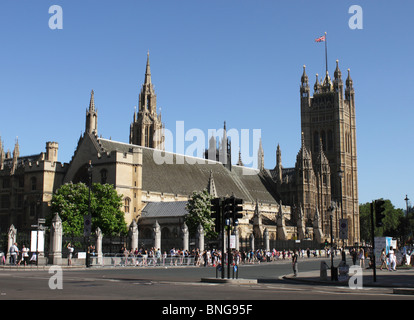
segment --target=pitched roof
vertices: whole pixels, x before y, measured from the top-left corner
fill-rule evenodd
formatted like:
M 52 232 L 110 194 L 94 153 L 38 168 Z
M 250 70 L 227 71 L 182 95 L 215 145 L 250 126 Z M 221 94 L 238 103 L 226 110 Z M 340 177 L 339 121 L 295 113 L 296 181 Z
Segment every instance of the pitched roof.
M 179 201 L 177 202 L 152 202 L 148 203 L 142 211 L 141 218 L 168 217 L 177 217 L 184 216 L 188 214 L 186 207 L 187 201 Z
M 204 159 L 167 152 L 163 152 L 149 148 L 102 139 L 98 139 L 99 145 L 108 152 L 115 151 L 126 153 L 131 153 L 134 147 L 142 149 L 142 157 L 143 161 L 142 170 L 142 190 L 147 191 L 166 193 L 184 195 L 190 196 L 194 191 L 200 191 L 208 187 L 210 172 L 212 172 L 215 185 L 218 197 L 231 196 L 233 193 L 235 197 L 251 202 L 258 201 L 268 203 L 278 203 L 279 198 L 275 192 L 273 182 L 270 176 L 263 174 L 259 170 L 238 166 L 233 166 L 231 171 L 225 168 L 222 163 Z M 163 157 L 168 161 L 159 161 Z

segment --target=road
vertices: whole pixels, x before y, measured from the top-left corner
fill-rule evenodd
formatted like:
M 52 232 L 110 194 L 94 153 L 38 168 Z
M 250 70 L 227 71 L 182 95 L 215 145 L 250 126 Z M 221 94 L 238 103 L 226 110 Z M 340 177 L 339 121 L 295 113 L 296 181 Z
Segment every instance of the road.
M 239 277 L 247 279 L 258 279 L 258 283 L 249 285 L 202 283 L 201 278 L 215 277 L 215 268 L 209 267 L 155 267 L 149 268 L 133 267 L 74 269 L 61 268 L 61 273 L 50 270 L 20 270 L 4 269 L 0 271 L 0 300 L 24 300 L 28 299 L 43 300 L 159 300 L 163 306 L 167 301 L 190 300 L 224 301 L 231 300 L 253 301 L 276 300 L 332 300 L 413 299 L 413 296 L 402 296 L 393 294 L 391 288 L 367 288 L 355 290 L 345 287 L 313 285 L 303 283 L 297 284 L 282 280 L 282 276 L 291 273 L 291 265 L 289 261 L 267 263 L 240 266 Z M 310 259 L 304 258 L 299 261 L 299 272 L 319 269 L 321 259 Z

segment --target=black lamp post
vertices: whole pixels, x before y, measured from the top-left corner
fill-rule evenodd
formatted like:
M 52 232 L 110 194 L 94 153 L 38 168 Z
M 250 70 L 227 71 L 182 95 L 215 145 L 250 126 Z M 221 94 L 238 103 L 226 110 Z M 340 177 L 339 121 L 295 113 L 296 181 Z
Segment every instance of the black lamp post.
M 91 160 L 89 161 L 88 170 L 88 185 L 89 189 L 88 206 L 88 223 L 91 223 L 92 219 L 91 218 L 91 197 L 92 177 L 92 168 Z M 86 267 L 90 267 L 90 238 L 89 231 L 86 235 L 87 242 L 86 255 Z M 89 230 L 90 226 L 88 229 Z
M 343 172 L 341 168 L 338 171 L 338 175 L 340 179 L 340 194 L 341 212 L 341 219 L 344 219 L 343 212 L 343 201 L 342 188 L 342 184 Z M 345 240 L 343 237 L 342 242 L 342 252 L 341 250 L 342 261 L 345 261 Z
M 330 212 L 330 225 L 331 243 L 331 281 L 335 280 L 334 279 L 334 274 L 333 255 L 333 212 L 335 208 L 335 204 L 332 200 L 331 205 L 328 209 Z

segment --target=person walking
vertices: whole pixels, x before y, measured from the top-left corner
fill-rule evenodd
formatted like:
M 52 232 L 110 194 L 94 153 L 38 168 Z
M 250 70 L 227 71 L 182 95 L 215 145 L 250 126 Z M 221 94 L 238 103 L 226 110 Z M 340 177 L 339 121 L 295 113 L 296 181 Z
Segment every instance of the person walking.
M 365 255 L 364 250 L 365 249 L 361 248 L 359 253 L 360 265 L 361 268 L 365 268 Z
M 17 243 L 14 243 L 10 248 L 9 253 L 10 251 L 10 262 L 12 265 L 16 265 L 17 259 L 19 252 L 19 250 L 17 246 Z
M 72 260 L 74 249 L 75 248 L 71 245 L 70 241 L 67 246 L 68 252 L 68 266 L 71 266 L 72 264 Z
M 396 258 L 395 253 L 392 246 L 391 245 L 389 252 L 389 271 L 396 271 Z
M 383 247 L 380 258 L 381 263 L 380 270 L 381 270 L 381 272 L 384 265 L 386 269 L 387 267 L 387 259 L 385 247 L 384 249 Z
M 293 276 L 296 277 L 298 272 L 298 255 L 296 249 L 295 249 L 292 255 L 292 266 L 294 274 Z
M 29 257 L 28 251 L 29 253 L 29 249 L 24 246 L 26 245 L 23 245 L 22 248 L 22 255 L 21 259 L 18 264 L 19 266 L 22 261 L 26 267 Z

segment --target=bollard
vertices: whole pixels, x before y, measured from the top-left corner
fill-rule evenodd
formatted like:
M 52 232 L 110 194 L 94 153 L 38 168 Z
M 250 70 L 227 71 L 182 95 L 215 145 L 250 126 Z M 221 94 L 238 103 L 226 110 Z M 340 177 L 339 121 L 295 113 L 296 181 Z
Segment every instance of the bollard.
M 325 281 L 327 280 L 327 272 L 328 266 L 325 261 L 321 261 L 320 268 L 320 280 Z

